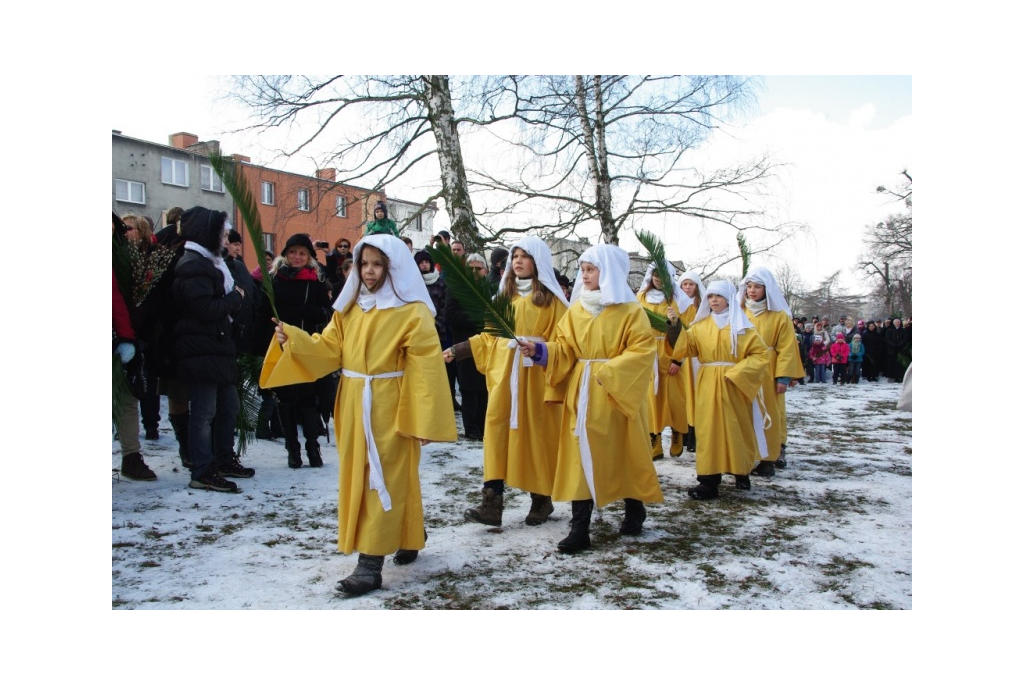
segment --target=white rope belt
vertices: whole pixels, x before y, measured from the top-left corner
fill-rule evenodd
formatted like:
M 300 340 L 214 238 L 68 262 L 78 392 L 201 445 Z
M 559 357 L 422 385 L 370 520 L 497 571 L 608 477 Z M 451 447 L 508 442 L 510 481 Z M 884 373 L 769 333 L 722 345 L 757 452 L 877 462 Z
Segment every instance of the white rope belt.
M 523 367 L 533 367 L 533 360 L 529 357 L 523 358 L 519 345 L 520 341 L 525 342 L 546 342 L 543 337 L 520 336 L 516 339 L 508 341 L 508 349 L 514 349 L 514 355 L 510 375 L 511 408 L 510 421 L 510 429 L 518 429 L 519 377 L 520 359 Z
M 761 457 L 765 459 L 768 455 L 767 443 L 765 435 L 765 430 L 771 427 L 772 421 L 770 416 L 767 411 L 763 394 L 763 388 L 759 388 L 758 393 L 752 401 L 752 411 L 753 423 L 759 451 Z M 715 361 L 717 362 L 708 362 L 702 365 L 709 366 L 733 366 L 736 364 L 732 362 Z
M 371 419 L 372 396 L 371 381 L 375 379 L 379 379 L 400 377 L 404 375 L 404 370 L 373 375 L 368 375 L 346 369 L 341 369 L 343 376 L 350 378 L 360 378 L 364 380 L 362 396 L 363 426 L 367 446 L 370 471 L 369 484 L 372 489 L 378 492 L 384 511 L 391 511 L 391 499 L 385 485 L 384 476 L 372 430 Z
M 658 350 L 661 346 L 656 343 L 656 352 L 654 360 L 654 394 L 657 395 L 659 388 L 659 363 Z M 665 336 L 656 336 L 654 341 L 665 341 Z
M 577 362 L 584 362 L 584 367 L 580 386 L 577 416 L 577 423 L 574 433 L 579 438 L 582 466 L 590 494 L 596 505 L 597 500 L 594 482 L 592 457 L 586 428 L 586 424 L 589 402 L 590 365 L 594 362 L 606 362 L 610 359 L 578 359 Z

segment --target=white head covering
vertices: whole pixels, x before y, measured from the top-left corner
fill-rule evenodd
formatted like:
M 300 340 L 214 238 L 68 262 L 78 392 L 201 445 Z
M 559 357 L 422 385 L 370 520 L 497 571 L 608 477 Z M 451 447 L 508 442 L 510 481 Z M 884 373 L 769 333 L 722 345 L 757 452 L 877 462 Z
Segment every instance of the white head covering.
M 552 261 L 550 249 L 543 240 L 535 236 L 525 236 L 509 248 L 507 267 L 503 273 L 499 285 L 499 293 L 503 292 L 508 279 L 516 277 L 511 265 L 515 249 L 520 248 L 532 257 L 535 263 L 537 279 L 557 298 L 568 308 L 569 303 L 566 299 L 560 285 L 557 281 Z
M 675 273 L 675 267 L 665 259 L 664 263 L 669 274 L 674 293 L 673 298 L 676 302 L 677 306 L 684 310 L 693 302 L 683 293 L 677 281 Z M 638 292 L 642 292 L 651 283 L 655 268 L 655 262 L 649 263 L 644 279 Z
M 371 245 L 382 251 L 390 261 L 390 268 L 375 295 L 377 309 L 393 308 L 417 301 L 425 303 L 433 316 L 437 315 L 421 274 L 407 245 L 400 239 L 390 234 L 376 234 L 363 237 L 355 246 L 353 253 L 353 269 L 334 305 L 334 309 L 343 312 L 356 301 L 362 283 L 359 274 L 359 264 L 362 250 L 365 245 Z
M 609 244 L 600 244 L 587 249 L 578 259 L 578 264 L 589 263 L 599 269 L 599 288 L 602 295 L 600 301 L 601 305 L 608 305 L 629 302 L 636 302 L 636 297 L 628 285 L 629 265 L 629 256 L 625 250 L 617 246 Z M 583 282 L 582 275 L 577 274 L 572 294 L 571 301 L 575 303 L 583 289 Z
M 748 282 L 764 285 L 766 292 L 767 309 L 771 311 L 783 311 L 792 320 L 792 312 L 772 273 L 765 267 L 754 267 L 741 281 L 735 300 L 741 307 L 745 304 L 745 287 Z
M 736 356 L 738 335 L 753 327 L 742 307 L 736 306 L 734 301 L 738 290 L 731 282 L 723 280 L 710 282 L 706 289 L 706 293 L 702 294 L 702 301 L 694 320 L 694 324 L 703 319 L 708 317 L 711 313 L 710 305 L 707 296 L 713 294 L 724 297 L 730 303 L 729 312 L 729 323 L 731 330 L 732 354 Z
M 682 289 L 681 285 L 684 280 L 692 280 L 697 286 L 702 302 L 706 299 L 706 288 L 698 272 L 692 270 L 684 272 L 677 277 L 676 281 L 679 286 L 682 293 L 682 299 L 679 303 L 684 310 L 694 303 L 693 298 L 688 297 Z

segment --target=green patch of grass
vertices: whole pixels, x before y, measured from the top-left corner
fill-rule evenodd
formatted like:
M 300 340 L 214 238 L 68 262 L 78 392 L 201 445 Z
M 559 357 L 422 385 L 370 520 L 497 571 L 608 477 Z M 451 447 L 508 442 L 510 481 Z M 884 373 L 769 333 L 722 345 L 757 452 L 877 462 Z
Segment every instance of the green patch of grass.
M 155 561 L 151 560 L 147 560 L 140 563 L 139 566 L 141 568 L 156 568 L 161 566 L 161 564 Z

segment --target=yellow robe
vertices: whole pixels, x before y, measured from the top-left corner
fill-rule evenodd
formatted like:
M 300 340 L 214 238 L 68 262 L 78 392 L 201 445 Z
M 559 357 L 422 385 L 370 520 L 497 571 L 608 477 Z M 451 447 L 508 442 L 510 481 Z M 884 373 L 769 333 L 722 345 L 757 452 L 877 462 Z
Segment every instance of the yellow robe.
M 747 330 L 737 338 L 737 355 L 732 355 L 731 326 L 719 328 L 710 315 L 681 334 L 673 350 L 673 356 L 696 356 L 702 365 L 698 373 L 697 392 L 700 399 L 696 406 L 695 427 L 700 443 L 696 460 L 697 475 L 712 475 L 722 473 L 748 475 L 760 459 L 755 433 L 752 403 L 761 387 L 761 381 L 768 364 L 768 352 L 756 330 Z M 724 362 L 733 365 L 713 365 L 714 362 Z
M 658 354 L 658 391 L 655 395 L 653 381 L 648 398 L 648 411 L 651 433 L 660 433 L 667 426 L 680 433 L 686 433 L 690 424 L 687 420 L 685 396 L 685 378 L 687 370 L 686 365 L 674 376 L 668 374 L 671 358 L 662 342 L 665 335 L 652 329 Z M 667 300 L 657 305 L 647 301 L 647 292 L 638 294 L 637 299 L 645 309 L 665 317 L 669 306 Z M 679 311 L 679 305 L 673 300 L 672 305 Z
M 594 362 L 590 364 L 589 403 L 586 425 L 592 456 L 597 508 L 617 499 L 632 498 L 647 502 L 661 502 L 663 498 L 651 456 L 647 411 L 647 399 L 653 379 L 655 345 L 649 321 L 641 306 L 634 302 L 610 305 L 594 318 L 577 300 L 559 322 L 554 340 L 548 344 L 547 378 L 549 384 L 556 385 L 568 378 L 562 417 L 556 469 L 552 497 L 556 501 L 588 500 L 591 496 L 582 467 L 579 439 L 575 434 L 580 387 L 586 359 L 610 359 L 606 362 Z
M 683 377 L 686 419 L 689 426 L 695 426 L 696 384 L 697 369 L 694 368 L 694 357 L 683 357 L 676 360 L 685 362 L 680 373 Z M 690 326 L 696 317 L 697 305 L 689 305 L 686 311 L 681 314 L 680 318 L 686 326 Z
M 555 387 L 547 386 L 544 369 L 538 366 L 524 367 L 521 362 L 518 371 L 518 429 L 510 429 L 511 403 L 511 374 L 515 350 L 508 347 L 509 339 L 480 334 L 469 339 L 475 364 L 479 372 L 485 376 L 488 393 L 488 403 L 484 434 L 484 481 L 503 479 L 509 485 L 535 494 L 550 495 L 554 478 L 557 446 L 561 419 L 561 403 L 564 397 L 565 383 Z M 530 298 L 517 295 L 512 299 L 517 335 L 552 339 L 556 325 L 566 311 L 565 305 L 556 298 L 547 307 L 537 307 Z
M 755 327 L 767 347 L 769 356 L 769 366 L 762 380 L 763 393 L 767 412 L 771 418 L 772 424 L 765 432 L 768 449 L 767 461 L 776 461 L 780 455 L 781 445 L 786 442 L 786 413 L 785 394 L 777 394 L 775 379 L 779 377 L 802 378 L 805 372 L 800 359 L 799 351 L 791 318 L 781 311 L 765 311 L 756 316 L 749 309 L 745 309 L 746 314 Z
M 323 333 L 311 335 L 292 325 L 283 326 L 289 338 L 283 350 L 274 338 L 267 352 L 259 385 L 266 388 L 314 380 L 340 368 L 370 376 L 403 370 L 404 376 L 370 380 L 372 392 L 371 423 L 385 482 L 392 501 L 391 511 L 384 511 L 378 492 L 370 489 L 368 452 L 363 425 L 362 397 L 365 379 L 341 376 L 334 408 L 335 437 L 339 452 L 338 549 L 345 554 L 357 551 L 369 555 L 386 555 L 401 549 L 423 549 L 425 540 L 419 474 L 420 440 L 455 441 L 457 436 L 446 374 L 433 318 L 424 304 L 417 302 L 399 307 L 365 312 L 355 305 L 342 314 L 337 311 Z

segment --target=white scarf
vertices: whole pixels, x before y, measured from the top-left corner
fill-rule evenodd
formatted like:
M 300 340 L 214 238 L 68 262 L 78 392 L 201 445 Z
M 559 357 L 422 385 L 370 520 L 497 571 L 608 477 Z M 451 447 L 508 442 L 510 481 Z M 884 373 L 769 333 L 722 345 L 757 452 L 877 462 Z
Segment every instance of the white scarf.
M 657 305 L 665 302 L 665 297 L 663 292 L 653 287 L 645 293 L 646 301 L 651 304 Z
M 421 274 L 426 285 L 433 285 L 437 281 L 440 276 L 438 272 L 432 270 L 431 272 Z
M 516 276 L 515 281 L 517 291 L 520 297 L 525 298 L 529 296 L 532 292 L 533 286 L 533 278 L 521 279 Z
M 760 301 L 756 301 L 748 299 L 745 300 L 746 308 L 752 313 L 757 316 L 768 310 L 767 298 Z
M 222 274 L 225 294 L 230 293 L 234 287 L 234 280 L 223 258 L 214 254 L 209 250 L 201 245 L 192 241 L 186 241 L 185 249 L 194 251 L 200 254 L 212 262 Z
M 711 312 L 711 317 L 720 330 L 731 324 L 730 323 L 730 318 L 731 320 L 729 309 L 727 309 L 720 313 Z
M 365 284 L 361 284 L 357 299 L 357 303 L 363 312 L 367 312 L 368 311 L 376 306 L 376 294 L 371 292 L 366 288 Z
M 584 309 L 594 317 L 596 317 L 602 312 L 606 305 L 601 303 L 602 295 L 600 290 L 584 290 L 579 293 L 578 298 Z

